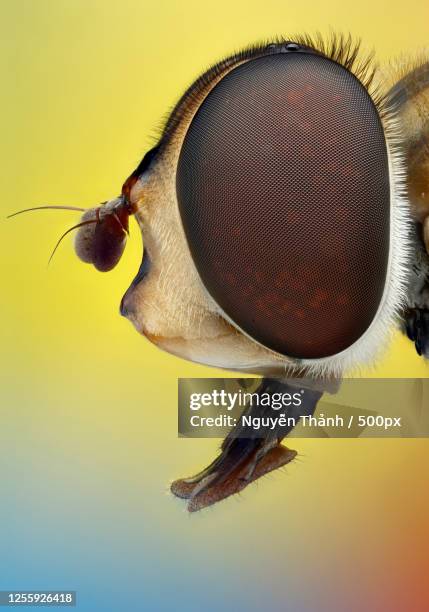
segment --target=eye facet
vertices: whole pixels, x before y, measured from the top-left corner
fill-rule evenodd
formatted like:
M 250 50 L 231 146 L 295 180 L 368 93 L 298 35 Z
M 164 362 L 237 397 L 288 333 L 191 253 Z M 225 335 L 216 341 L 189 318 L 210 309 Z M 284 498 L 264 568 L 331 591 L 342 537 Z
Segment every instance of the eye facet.
M 231 70 L 209 93 L 193 118 L 184 140 L 178 161 L 176 185 L 179 208 L 188 244 L 198 272 L 207 290 L 227 317 L 240 329 L 259 343 L 281 354 L 301 359 L 316 359 L 338 354 L 352 345 L 365 333 L 375 318 L 383 300 L 389 261 L 391 208 L 389 158 L 383 126 L 377 108 L 363 84 L 342 65 L 317 53 L 302 48 L 292 53 L 272 53 L 246 62 Z

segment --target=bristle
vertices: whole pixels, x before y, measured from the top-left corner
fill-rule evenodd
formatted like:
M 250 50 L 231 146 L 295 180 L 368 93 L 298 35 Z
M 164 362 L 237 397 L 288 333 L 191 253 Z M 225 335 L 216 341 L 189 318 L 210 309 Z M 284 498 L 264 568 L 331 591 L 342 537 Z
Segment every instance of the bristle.
M 354 39 L 350 34 L 332 33 L 324 37 L 319 31 L 313 35 L 307 34 L 300 34 L 288 37 L 277 37 L 273 40 L 256 43 L 234 53 L 217 63 L 211 66 L 187 89 L 174 108 L 166 116 L 159 132 L 159 139 L 160 151 L 163 144 L 167 143 L 172 134 L 180 124 L 183 118 L 187 116 L 188 110 L 200 97 L 202 92 L 223 74 L 244 61 L 256 58 L 266 54 L 272 45 L 274 54 L 276 49 L 291 41 L 310 48 L 324 56 L 340 64 L 354 75 L 369 92 L 380 115 L 384 116 L 386 109 L 385 98 L 375 84 L 375 76 L 377 69 L 373 53 L 362 54 L 360 58 L 361 46 L 361 39 Z
M 360 38 L 354 39 L 351 34 L 337 33 L 333 32 L 325 38 L 319 31 L 313 36 L 308 34 L 298 35 L 293 39 L 299 44 L 305 45 L 317 51 L 326 57 L 340 64 L 357 78 L 367 90 L 376 106 L 380 116 L 384 116 L 386 111 L 385 104 L 385 96 L 375 84 L 375 78 L 378 67 L 374 58 L 374 52 L 365 53 L 361 51 L 361 42 Z
M 383 84 L 386 89 L 390 89 L 389 97 L 394 98 L 399 95 L 399 102 L 405 101 L 404 96 L 408 99 L 421 91 L 429 85 L 429 50 L 423 50 L 411 57 L 407 56 L 400 56 L 388 62 L 380 72 L 383 80 Z
M 55 246 L 48 261 L 48 265 L 49 265 L 63 239 L 71 232 L 76 229 L 78 229 L 84 226 L 92 224 L 96 224 L 98 222 L 95 218 L 94 220 L 83 221 L 75 225 L 62 234 Z

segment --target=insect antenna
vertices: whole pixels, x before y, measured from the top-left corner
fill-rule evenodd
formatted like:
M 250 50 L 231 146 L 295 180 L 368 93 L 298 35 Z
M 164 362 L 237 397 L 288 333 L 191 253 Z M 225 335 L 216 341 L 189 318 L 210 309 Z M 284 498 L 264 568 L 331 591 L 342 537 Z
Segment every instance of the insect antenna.
M 77 224 L 70 228 L 65 232 L 63 233 L 57 242 L 52 252 L 47 265 L 49 266 L 50 263 L 54 255 L 60 244 L 66 235 L 70 233 L 70 232 L 83 226 L 95 223 L 97 223 L 100 221 L 97 219 L 93 219 L 89 220 L 83 221 Z
M 45 206 L 40 206 L 21 210 L 7 216 L 6 218 L 11 218 L 15 216 L 19 215 L 23 213 L 37 210 L 58 209 L 84 212 L 86 209 L 79 207 L 68 206 L 58 205 L 49 205 Z

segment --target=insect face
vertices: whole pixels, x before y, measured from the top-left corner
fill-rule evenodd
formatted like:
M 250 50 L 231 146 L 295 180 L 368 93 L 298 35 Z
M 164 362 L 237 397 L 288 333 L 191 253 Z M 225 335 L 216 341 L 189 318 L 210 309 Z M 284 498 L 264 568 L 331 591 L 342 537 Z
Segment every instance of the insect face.
M 79 258 L 102 272 L 115 268 L 125 248 L 130 214 L 134 214 L 141 230 L 145 253 L 141 268 L 123 297 L 120 310 L 140 332 L 163 349 L 191 360 L 246 371 L 289 367 L 316 375 L 337 374 L 373 360 L 406 306 L 411 248 L 410 214 L 419 222 L 419 243 L 429 244 L 425 188 L 417 178 L 426 174 L 426 161 L 420 163 L 421 143 L 426 141 L 426 124 L 396 115 L 398 103 L 404 96 L 390 93 L 369 57 L 360 57 L 359 46 L 348 37 L 336 36 L 329 41 L 302 35 L 295 40 L 253 46 L 218 63 L 198 78 L 177 103 L 155 147 L 150 150 L 124 184 L 120 197 L 83 211 L 82 221 L 65 233 L 78 229 L 74 247 Z M 412 93 L 408 78 L 399 82 L 407 104 Z M 427 67 L 416 73 L 420 89 L 426 88 Z M 401 128 L 405 122 L 413 132 L 406 132 L 404 146 Z M 409 209 L 405 180 L 413 203 Z M 418 143 L 418 158 L 413 159 L 414 143 Z

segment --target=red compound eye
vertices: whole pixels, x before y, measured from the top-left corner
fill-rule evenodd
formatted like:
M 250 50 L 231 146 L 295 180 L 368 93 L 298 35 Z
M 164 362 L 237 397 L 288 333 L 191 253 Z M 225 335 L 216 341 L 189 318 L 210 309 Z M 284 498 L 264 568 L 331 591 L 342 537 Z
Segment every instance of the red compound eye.
M 315 53 L 301 52 L 272 54 L 243 63 L 228 73 L 212 90 L 203 102 L 190 125 L 182 146 L 177 169 L 177 193 L 180 212 L 191 253 L 204 285 L 229 319 L 255 340 L 278 353 L 298 358 L 319 358 L 338 354 L 362 336 L 376 316 L 385 289 L 390 243 L 390 182 L 388 158 L 383 128 L 378 112 L 368 92 L 356 77 L 336 62 Z

